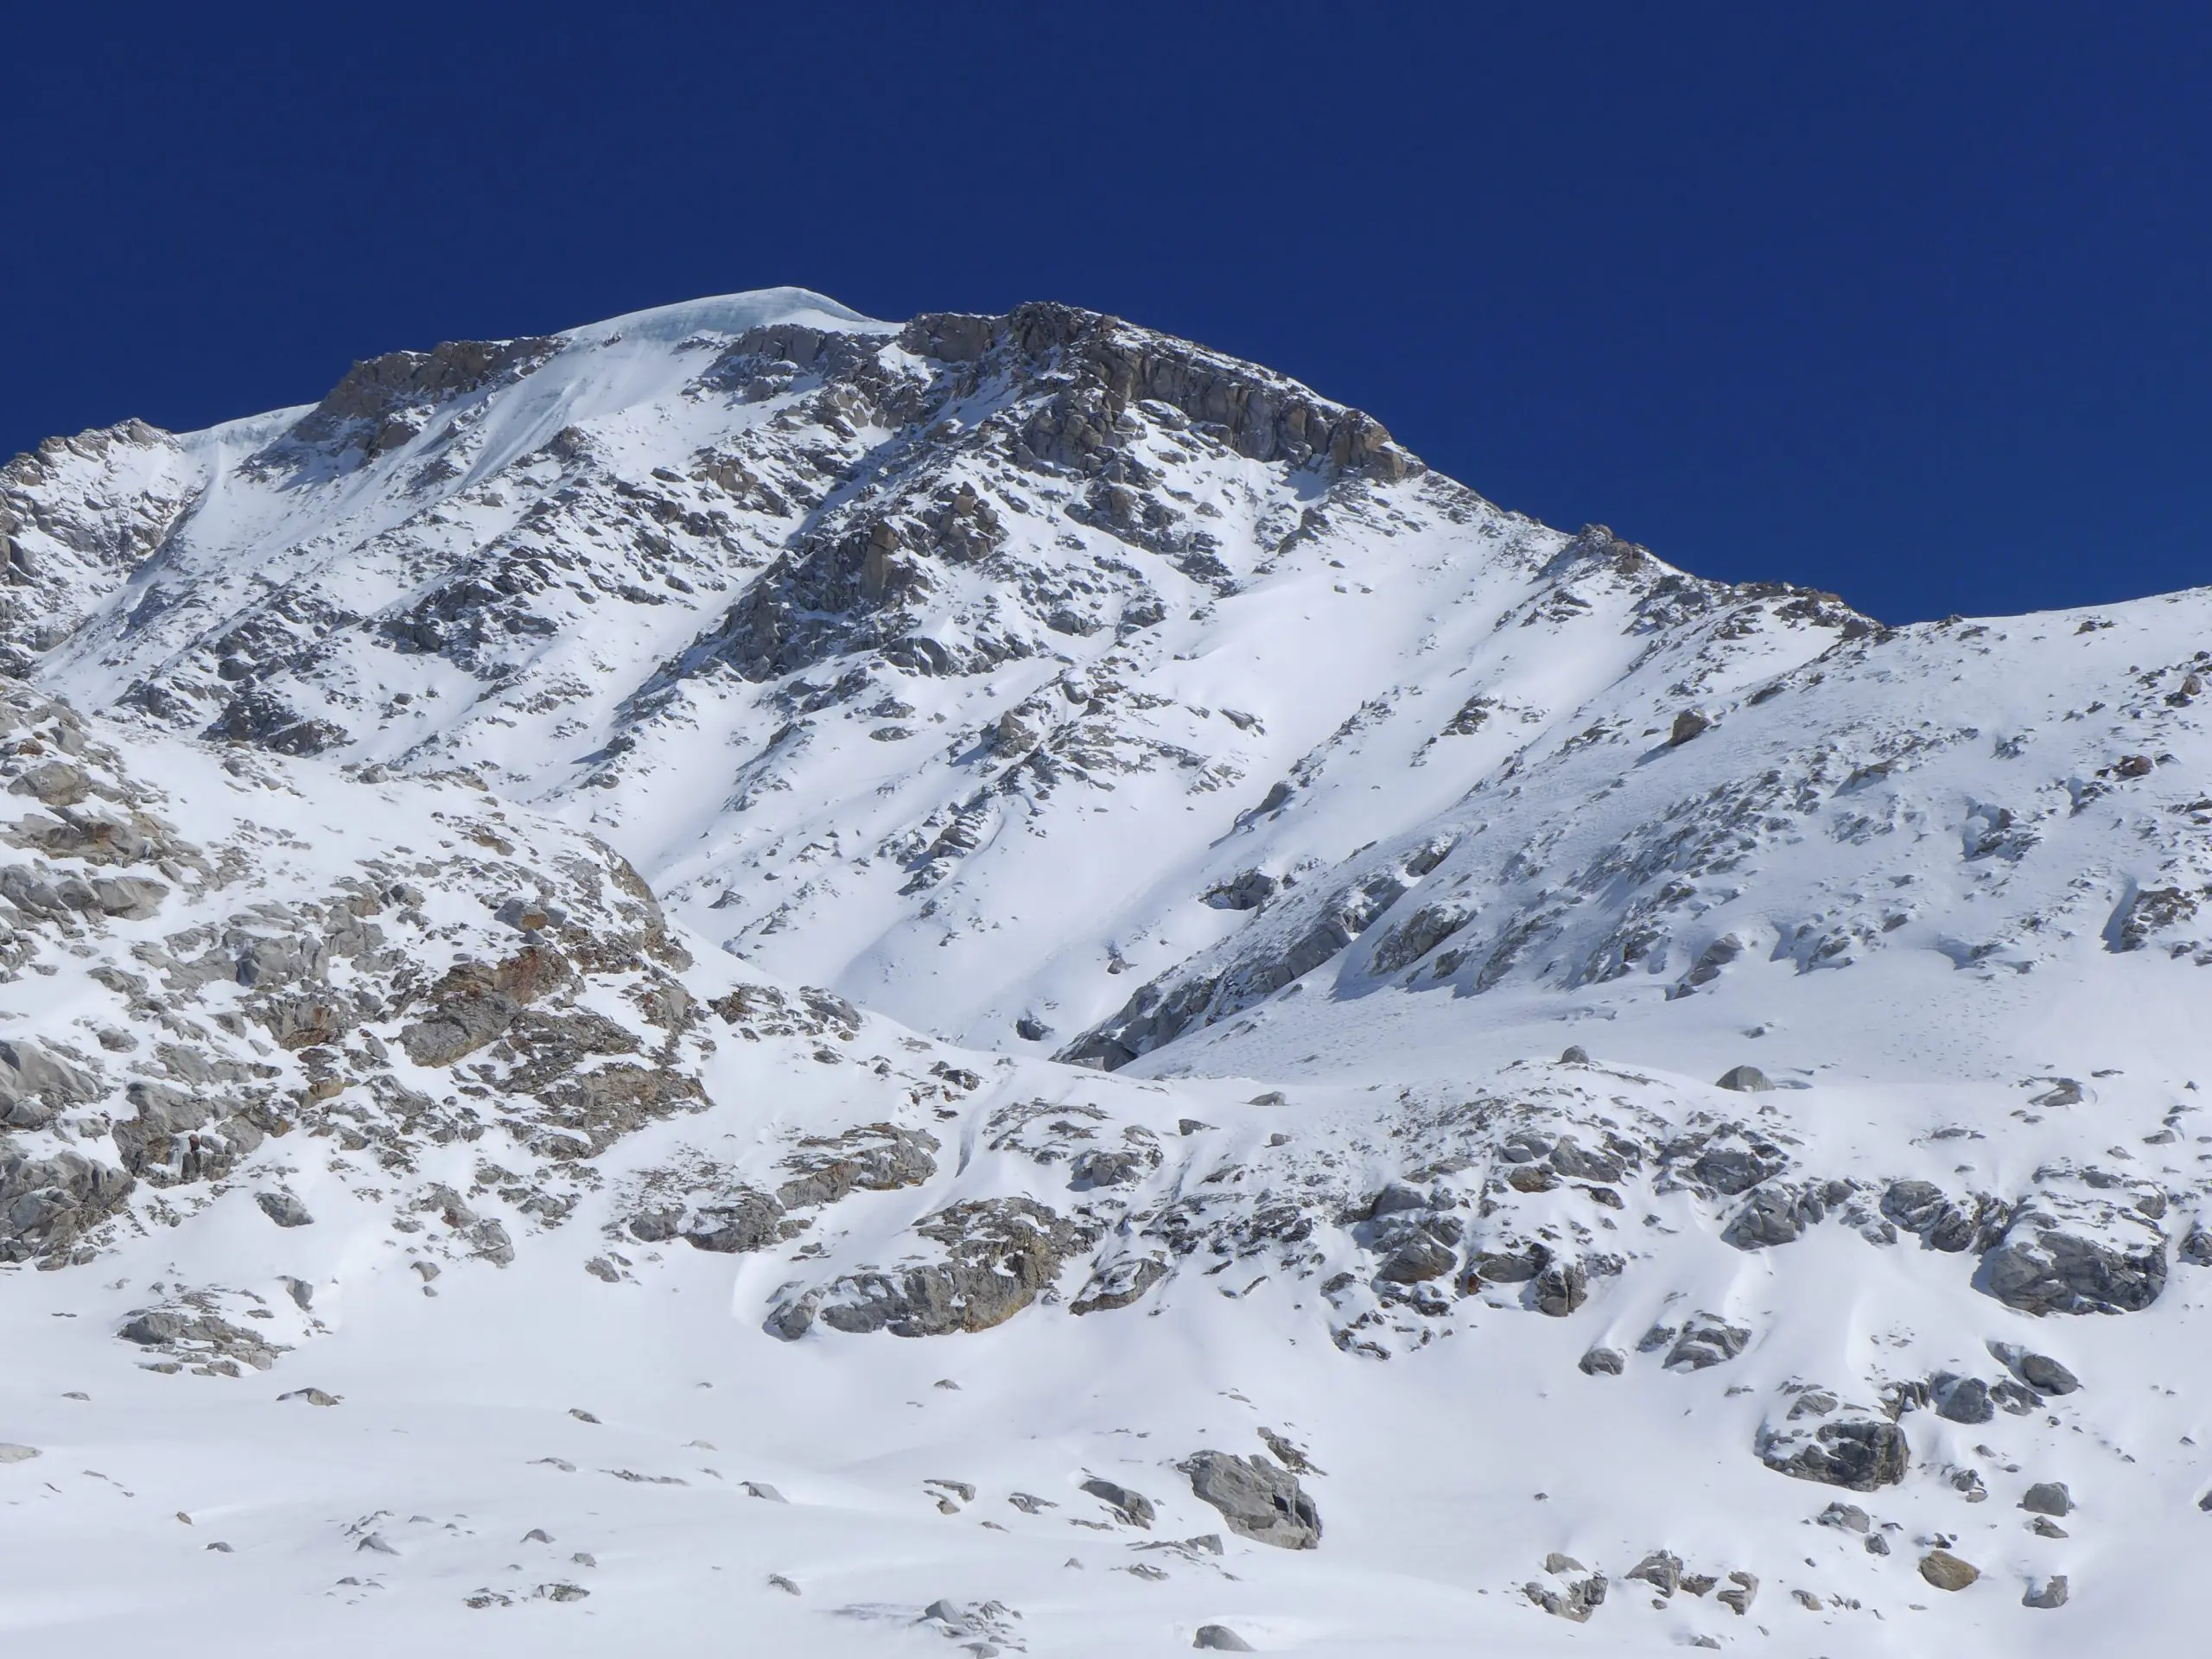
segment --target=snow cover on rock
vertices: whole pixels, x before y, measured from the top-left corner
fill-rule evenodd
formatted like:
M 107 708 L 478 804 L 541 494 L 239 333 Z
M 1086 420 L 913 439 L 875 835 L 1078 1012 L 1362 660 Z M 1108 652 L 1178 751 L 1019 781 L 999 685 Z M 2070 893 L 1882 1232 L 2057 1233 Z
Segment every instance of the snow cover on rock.
M 0 1630 L 84 1651 L 594 1651 L 719 1640 L 804 1652 L 1502 1651 L 2072 1652 L 2177 1639 L 2212 1483 L 2191 1375 L 2212 1270 L 2201 1118 L 2212 761 L 2199 710 L 2212 653 L 2204 593 L 2075 613 L 1886 629 L 1827 594 L 1701 581 L 1595 526 L 1562 535 L 1428 472 L 1370 417 L 1208 349 L 1059 305 L 879 324 L 800 289 L 671 306 L 541 339 L 452 344 L 359 363 L 320 404 L 177 436 L 136 423 L 48 443 L 0 470 Z

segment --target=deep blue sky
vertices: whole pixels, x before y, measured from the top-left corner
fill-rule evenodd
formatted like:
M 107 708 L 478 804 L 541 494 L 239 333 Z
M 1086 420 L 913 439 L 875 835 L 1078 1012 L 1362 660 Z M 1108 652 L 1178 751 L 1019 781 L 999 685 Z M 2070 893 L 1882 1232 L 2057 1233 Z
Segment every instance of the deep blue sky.
M 1109 310 L 1268 363 L 1378 416 L 1418 453 L 1499 501 L 1569 527 L 1596 519 L 1700 573 L 1827 586 L 1888 620 L 2102 601 L 2211 581 L 2202 506 L 2212 433 L 2212 8 L 2196 5 L 1349 5 L 415 7 L 23 7 L 11 12 L 0 113 L 0 453 L 133 413 L 177 429 L 319 396 L 354 357 L 448 338 L 538 332 L 701 293 L 799 283 L 886 318 L 1054 296 Z

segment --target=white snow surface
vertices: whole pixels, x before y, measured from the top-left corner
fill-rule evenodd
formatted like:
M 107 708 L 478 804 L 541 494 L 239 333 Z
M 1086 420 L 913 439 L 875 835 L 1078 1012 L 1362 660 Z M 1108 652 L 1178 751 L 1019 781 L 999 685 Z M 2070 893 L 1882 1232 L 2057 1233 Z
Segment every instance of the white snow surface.
M 757 1652 L 1168 1654 L 1218 1624 L 1258 1651 L 2056 1655 L 2183 1647 L 2208 1535 L 2207 1310 L 2212 751 L 2202 717 L 2212 602 L 2202 590 L 2084 612 L 1884 628 L 1827 594 L 1699 580 L 1594 526 L 1568 537 L 1426 471 L 1370 420 L 1255 366 L 1067 307 L 884 324 L 785 288 L 663 308 L 550 337 L 376 359 L 321 403 L 176 437 L 136 423 L 48 444 L 0 471 L 8 588 L 0 750 L 0 1633 L 80 1653 L 608 1653 L 715 1643 Z M 1297 1463 L 1319 1542 L 1287 1549 L 1230 1529 L 1180 1465 L 1203 1450 Z M 1899 1465 L 1852 1490 L 1777 1467 L 1837 1424 L 1903 1436 Z M 1922 1575 L 1939 1548 L 1979 1570 L 1955 1591 Z M 1144 1495 L 1147 1514 L 1084 1491 L 1094 1478 Z M 2070 1513 L 2018 1507 L 2058 1481 Z

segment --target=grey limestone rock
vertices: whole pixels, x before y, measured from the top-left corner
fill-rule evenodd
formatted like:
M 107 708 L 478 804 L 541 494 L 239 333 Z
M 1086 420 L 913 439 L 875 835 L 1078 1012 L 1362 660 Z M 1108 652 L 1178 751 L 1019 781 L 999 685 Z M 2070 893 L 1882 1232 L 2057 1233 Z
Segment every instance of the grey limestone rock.
M 1816 1519 L 1819 1524 L 1864 1535 L 1870 1531 L 1871 1519 L 1866 1510 L 1857 1505 L 1837 1501 L 1830 1503 Z
M 1142 1495 L 1113 1482 L 1093 1477 L 1082 1483 L 1081 1490 L 1119 1511 L 1128 1523 L 1148 1529 L 1156 1515 L 1153 1503 Z
M 1071 1313 L 1080 1315 L 1125 1307 L 1135 1302 L 1154 1284 L 1167 1276 L 1168 1262 L 1155 1256 L 1122 1256 L 1098 1266 L 1080 1295 L 1069 1305 Z
M 715 1202 L 701 1206 L 686 1217 L 678 1235 L 695 1249 L 708 1252 L 726 1254 L 757 1251 L 777 1242 L 779 1227 L 784 1217 L 783 1207 L 769 1196 L 744 1188 L 720 1195 Z M 632 1231 L 637 1231 L 638 1222 L 632 1222 Z
M 1699 1183 L 1726 1197 L 1743 1193 L 1783 1172 L 1788 1166 L 1787 1154 L 1778 1147 L 1751 1133 L 1738 1130 L 1702 1145 L 1688 1172 Z
M 2075 1392 L 2082 1385 L 2075 1375 L 2065 1365 L 2046 1355 L 2030 1351 L 2012 1344 L 1994 1342 L 1989 1345 L 1992 1355 L 2007 1366 L 2022 1383 L 2042 1395 L 2062 1396 Z
M 1389 1257 L 1379 1270 L 1377 1277 L 1394 1283 L 1415 1283 L 1448 1275 L 1458 1262 L 1454 1252 L 1425 1232 L 1414 1232 Z
M 46 1156 L 30 1156 L 0 1135 L 0 1262 L 15 1262 L 33 1259 L 63 1260 L 87 1231 L 118 1211 L 137 1184 L 127 1170 L 96 1161 L 71 1148 L 61 1148 Z
M 1194 1649 L 1223 1651 L 1249 1652 L 1254 1651 L 1249 1643 L 1231 1629 L 1217 1624 L 1207 1624 L 1198 1627 L 1194 1635 L 1192 1645 Z
M 1670 747 L 1679 747 L 1700 735 L 1711 728 L 1713 721 L 1702 709 L 1692 708 L 1678 711 L 1670 726 L 1668 741 Z
M 2063 1482 L 2040 1482 L 2031 1485 L 2022 1497 L 2019 1506 L 2022 1510 L 2039 1515 L 2063 1517 L 2071 1513 L 2075 1507 L 2069 1487 Z
M 1670 1551 L 1651 1551 L 1624 1575 L 1627 1579 L 1649 1584 L 1665 1596 L 1672 1597 L 1681 1586 L 1684 1575 L 1682 1560 Z
M 1936 1404 L 1936 1414 L 1950 1421 L 1974 1426 L 1993 1421 L 1995 1412 L 1989 1386 L 1979 1378 L 1940 1378 Z
M 1587 1376 L 1621 1376 L 1625 1369 L 1625 1357 L 1619 1349 L 1601 1346 L 1589 1349 L 1578 1362 L 1578 1368 Z
M 1750 1330 L 1733 1325 L 1710 1314 L 1699 1314 L 1688 1323 L 1674 1343 L 1663 1363 L 1668 1370 L 1697 1370 L 1723 1363 L 1740 1356 L 1750 1342 Z
M 1539 1312 L 1551 1317 L 1564 1318 L 1573 1313 L 1588 1300 L 1587 1272 L 1580 1262 L 1554 1262 L 1547 1265 L 1534 1279 L 1530 1293 L 1534 1305 Z
M 264 1214 L 279 1227 L 289 1229 L 313 1224 L 314 1218 L 299 1198 L 290 1193 L 277 1192 L 265 1192 L 256 1194 L 257 1203 Z
M 1279 880 L 1256 869 L 1247 869 L 1235 877 L 1211 888 L 1204 896 L 1204 901 L 1213 908 L 1233 911 L 1248 911 L 1256 909 L 1272 897 L 1281 886 Z
M 2069 1599 L 2069 1581 L 2066 1574 L 2052 1574 L 2039 1586 L 2032 1586 L 2023 1593 L 2022 1605 L 2030 1608 L 2042 1610 L 2053 1610 L 2064 1606 Z
M 50 1053 L 34 1041 L 0 1041 L 0 1128 L 38 1129 L 45 1127 L 65 1109 L 97 1099 L 101 1092 L 98 1081 L 79 1067 Z
M 2030 1386 L 2044 1393 L 2062 1396 L 2075 1391 L 2081 1385 L 2075 1375 L 2060 1363 L 2039 1354 L 2029 1353 L 2023 1356 L 2018 1363 L 2018 1376 Z
M 509 1234 L 502 1223 L 493 1218 L 485 1218 L 478 1221 L 467 1229 L 467 1236 L 472 1254 L 499 1267 L 509 1266 L 515 1258 L 515 1251 Z
M 1808 1221 L 1808 1211 L 1815 1220 L 1822 1212 L 1816 1200 L 1808 1204 L 1786 1188 L 1764 1185 L 1752 1190 L 1723 1230 L 1723 1240 L 1739 1249 L 1750 1250 L 1791 1243 L 1802 1236 Z
M 1531 1244 L 1522 1250 L 1477 1252 L 1469 1262 L 1470 1270 L 1484 1284 L 1526 1283 L 1535 1279 L 1551 1259 L 1549 1249 L 1541 1244 Z
M 1931 1183 L 1922 1179 L 1895 1180 L 1885 1189 L 1880 1205 L 1883 1215 L 1899 1228 L 1920 1236 L 1929 1248 L 1951 1254 L 1967 1250 L 1977 1242 L 1979 1229 L 1976 1211 L 1962 1206 Z
M 2004 1235 L 2004 1242 L 1983 1255 L 1976 1286 L 2005 1305 L 2032 1313 L 2140 1312 L 2157 1300 L 2166 1282 L 2165 1239 L 2154 1223 L 2137 1211 L 2108 1205 L 2065 1210 L 2039 1203 L 2023 1207 Z
M 1602 1574 L 1594 1574 L 1584 1580 L 1570 1582 L 1563 1591 L 1552 1589 L 1538 1581 L 1532 1581 L 1524 1587 L 1524 1593 L 1548 1613 L 1578 1623 L 1585 1623 L 1605 1600 L 1609 1583 Z
M 1759 1068 L 1748 1065 L 1738 1065 L 1723 1074 L 1718 1080 L 1717 1086 L 1734 1092 L 1759 1092 L 1770 1091 L 1776 1087 Z
M 1132 1185 L 1142 1178 L 1156 1162 L 1156 1156 L 1147 1156 L 1147 1150 L 1132 1148 L 1092 1147 L 1078 1152 L 1070 1163 L 1070 1185 L 1078 1191 Z
M 9 785 L 10 792 L 35 798 L 42 804 L 52 807 L 72 806 L 84 802 L 91 792 L 91 775 L 82 767 L 64 760 L 48 760 L 28 768 Z
M 1465 926 L 1474 917 L 1473 906 L 1462 901 L 1446 900 L 1421 906 L 1389 930 L 1375 948 L 1369 963 L 1370 971 L 1376 975 L 1388 975 L 1416 962 Z
M 762 1328 L 768 1333 L 785 1341 L 795 1341 L 806 1335 L 812 1327 L 823 1298 L 823 1292 L 817 1289 L 785 1298 L 775 1304 L 764 1319 Z
M 1789 1428 L 1764 1435 L 1759 1450 L 1762 1459 L 1771 1470 L 1793 1477 L 1861 1492 L 1901 1483 L 1910 1465 L 1910 1445 L 1901 1427 L 1878 1417 L 1853 1415 L 1810 1427 Z
M 1194 1495 L 1220 1511 L 1231 1529 L 1244 1537 L 1291 1550 L 1316 1548 L 1323 1533 L 1319 1512 L 1294 1475 L 1262 1455 L 1246 1458 L 1210 1450 L 1195 1453 L 1178 1466 L 1190 1478 Z
M 1422 1211 L 1429 1208 L 1429 1195 L 1408 1183 L 1395 1180 L 1388 1183 L 1375 1194 L 1368 1207 L 1370 1218 L 1379 1220 L 1392 1215 Z
M 879 1122 L 850 1128 L 834 1137 L 814 1137 L 803 1141 L 784 1166 L 792 1175 L 778 1189 L 777 1198 L 785 1209 L 798 1209 L 837 1202 L 854 1190 L 887 1191 L 924 1184 L 935 1174 L 939 1141 L 927 1132 Z
M 1057 1277 L 1068 1255 L 1096 1241 L 1096 1231 L 1025 1197 L 965 1201 L 936 1212 L 916 1225 L 914 1231 L 944 1249 L 944 1262 L 887 1271 L 867 1271 L 844 1276 L 823 1289 L 785 1303 L 770 1317 L 768 1329 L 786 1338 L 802 1334 L 817 1313 L 831 1328 L 856 1334 L 886 1329 L 895 1335 L 915 1337 L 991 1328 L 1028 1306 Z
M 105 916 L 119 920 L 141 920 L 154 916 L 171 890 L 166 884 L 144 876 L 98 877 L 92 884 L 99 908 Z
M 1560 1136 L 1549 1153 L 1549 1163 L 1559 1174 L 1572 1179 L 1603 1182 L 1618 1181 L 1627 1167 L 1619 1157 L 1605 1151 L 1583 1147 L 1573 1134 Z

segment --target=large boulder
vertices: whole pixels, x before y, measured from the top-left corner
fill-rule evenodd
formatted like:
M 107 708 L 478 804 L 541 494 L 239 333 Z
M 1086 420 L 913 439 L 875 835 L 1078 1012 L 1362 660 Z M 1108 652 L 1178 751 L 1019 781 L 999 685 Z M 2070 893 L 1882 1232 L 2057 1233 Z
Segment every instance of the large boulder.
M 1194 1495 L 1220 1511 L 1230 1528 L 1240 1535 L 1287 1549 L 1306 1549 L 1316 1548 L 1323 1532 L 1317 1509 L 1293 1474 L 1264 1456 L 1244 1458 L 1210 1450 L 1198 1452 L 1178 1465 L 1190 1478 Z
M 716 1202 L 701 1205 L 684 1219 L 678 1234 L 695 1249 L 713 1253 L 744 1253 L 760 1250 L 777 1241 L 785 1211 L 777 1200 L 761 1193 L 741 1189 L 721 1195 Z
M 2048 1356 L 2027 1351 L 2014 1344 L 1993 1342 L 1990 1346 L 1993 1356 L 2006 1364 L 2022 1382 L 2042 1394 L 2062 1396 L 2076 1391 L 2082 1385 L 2077 1376 L 2065 1365 Z
M 1752 1189 L 1721 1234 L 1725 1241 L 1738 1249 L 1747 1251 L 1794 1242 L 1803 1235 L 1808 1224 L 1820 1220 L 1826 1211 L 1816 1198 L 1803 1198 L 1786 1187 L 1769 1185 Z
M 1751 1332 L 1707 1313 L 1698 1314 L 1685 1325 L 1663 1362 L 1666 1369 L 1688 1371 L 1700 1370 L 1733 1359 L 1744 1352 L 1750 1341 Z
M 257 1205 L 269 1219 L 281 1228 L 292 1229 L 312 1224 L 314 1218 L 304 1205 L 295 1194 L 277 1191 L 264 1191 L 255 1195 Z
M 784 1166 L 791 1176 L 778 1189 L 777 1199 L 789 1210 L 837 1202 L 854 1190 L 887 1191 L 924 1184 L 936 1173 L 935 1154 L 942 1144 L 930 1133 L 880 1122 L 854 1128 L 833 1137 L 811 1137 L 803 1141 Z
M 1536 1310 L 1550 1317 L 1561 1318 L 1570 1315 L 1588 1300 L 1587 1273 L 1581 1262 L 1555 1261 L 1547 1265 L 1532 1283 L 1530 1297 Z
M 1838 1421 L 1765 1431 L 1760 1439 L 1759 1455 L 1769 1468 L 1795 1478 L 1858 1491 L 1869 1491 L 1902 1482 L 1910 1465 L 1910 1445 L 1901 1427 L 1876 1416 L 1854 1414 Z
M 887 1330 L 896 1336 L 917 1337 L 985 1330 L 1003 1322 L 1027 1306 L 1057 1278 L 1068 1255 L 1095 1243 L 1096 1232 L 1024 1197 L 964 1201 L 937 1212 L 916 1225 L 914 1231 L 944 1249 L 944 1261 L 890 1270 L 869 1270 L 842 1276 L 828 1286 L 782 1303 L 770 1316 L 766 1328 L 787 1339 L 803 1334 L 816 1315 L 833 1329 L 856 1334 Z
M 2067 1484 L 2063 1482 L 2038 1482 L 2030 1486 L 2021 1498 L 2019 1508 L 2031 1513 L 2062 1518 L 2071 1513 L 2075 1506 Z
M 1980 1579 L 1980 1570 L 1948 1550 L 1938 1548 L 1931 1550 L 1921 1559 L 1918 1567 L 1920 1576 L 1932 1586 L 1948 1592 L 1955 1592 L 1967 1588 Z
M 2000 1243 L 1984 1255 L 1975 1284 L 1997 1300 L 2029 1313 L 2139 1312 L 2155 1301 L 2165 1285 L 2168 1269 L 2164 1232 L 2147 1217 L 2133 1208 L 2039 1195 L 2016 1212 Z
M 1070 1304 L 1070 1313 L 1078 1315 L 1121 1308 L 1134 1304 L 1154 1284 L 1167 1276 L 1168 1262 L 1160 1257 L 1148 1255 L 1122 1255 L 1096 1265 L 1091 1277 L 1076 1300 Z
M 77 1066 L 50 1053 L 34 1041 L 0 1041 L 0 1128 L 42 1129 L 63 1109 L 97 1099 L 101 1092 L 98 1081 Z
M 1577 1623 L 1585 1623 L 1605 1599 L 1609 1581 L 1601 1574 L 1593 1574 L 1585 1579 L 1568 1581 L 1563 1589 L 1554 1589 L 1534 1580 L 1524 1586 L 1524 1593 L 1547 1613 Z
M 1384 1281 L 1398 1283 L 1414 1283 L 1442 1277 L 1451 1273 L 1457 1262 L 1456 1253 L 1425 1232 L 1415 1232 L 1399 1246 L 1380 1268 L 1377 1276 Z
M 1198 1627 L 1192 1644 L 1194 1649 L 1223 1651 L 1249 1652 L 1254 1650 L 1248 1643 L 1231 1629 L 1217 1624 L 1208 1624 Z
M 1693 1141 L 1682 1149 L 1696 1153 L 1686 1173 L 1694 1182 L 1725 1197 L 1740 1194 L 1782 1173 L 1789 1164 L 1786 1152 L 1754 1131 L 1732 1126 L 1708 1139 Z M 1679 1154 L 1676 1148 L 1668 1149 L 1670 1160 Z
M 67 1147 L 35 1159 L 9 1145 L 0 1136 L 0 1262 L 18 1262 L 34 1258 L 64 1258 L 79 1236 L 119 1210 L 137 1183 L 128 1172 L 87 1158 Z
M 1993 1420 L 1995 1406 L 1989 1386 L 1980 1378 L 1946 1376 L 1931 1380 L 1937 1414 L 1948 1421 L 1965 1425 L 1980 1425 Z
M 1955 1254 L 1970 1249 L 1978 1238 L 1980 1206 L 1968 1206 L 1954 1200 L 1933 1183 L 1915 1179 L 1894 1180 L 1885 1190 L 1880 1206 L 1884 1216 L 1898 1228 L 1920 1236 L 1929 1248 Z
M 1122 1518 L 1129 1524 L 1148 1529 L 1155 1517 L 1155 1509 L 1151 1501 L 1141 1494 L 1113 1482 L 1099 1478 L 1090 1478 L 1082 1483 L 1081 1490 L 1119 1511 Z

